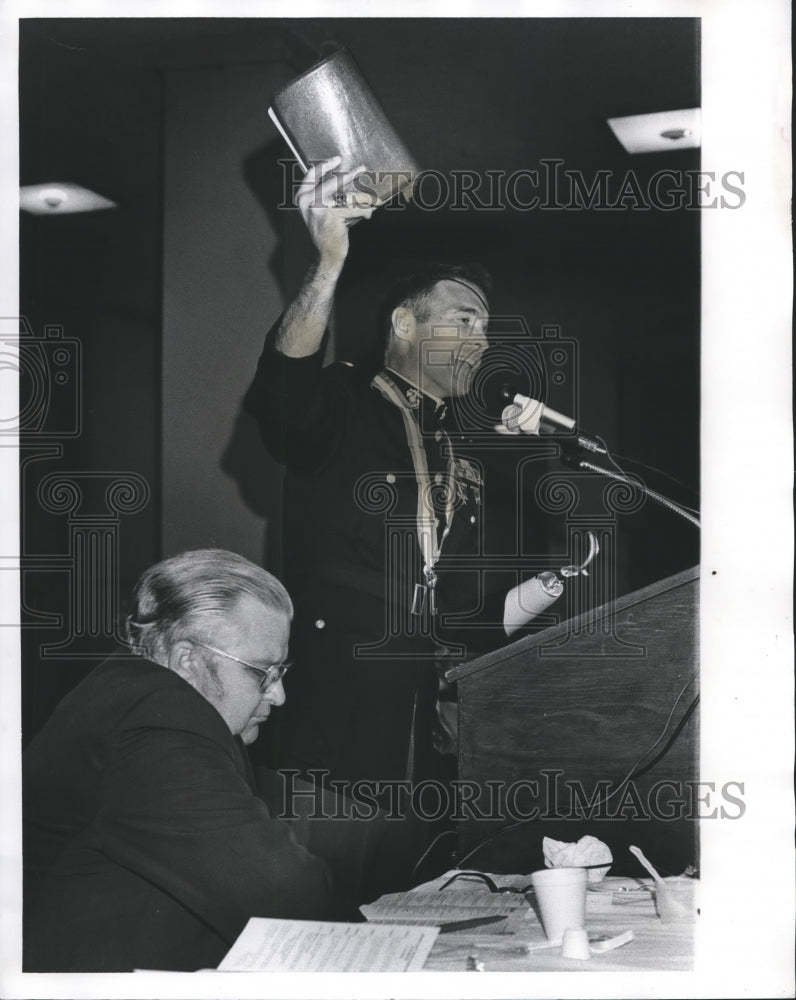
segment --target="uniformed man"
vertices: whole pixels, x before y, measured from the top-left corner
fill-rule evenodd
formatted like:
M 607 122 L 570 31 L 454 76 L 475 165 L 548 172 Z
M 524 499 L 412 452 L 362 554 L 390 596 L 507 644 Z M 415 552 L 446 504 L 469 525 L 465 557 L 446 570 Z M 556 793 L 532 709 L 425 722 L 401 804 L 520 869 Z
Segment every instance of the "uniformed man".
M 473 577 L 450 571 L 458 555 L 478 553 L 482 484 L 477 464 L 455 456 L 446 425 L 446 399 L 467 393 L 487 345 L 489 275 L 479 266 L 443 265 L 422 269 L 398 282 L 387 298 L 388 327 L 381 370 L 376 375 L 342 363 L 323 368 L 321 346 L 348 249 L 351 222 L 370 215 L 373 208 L 347 204 L 337 196 L 358 172 L 339 175 L 338 157 L 308 170 L 296 199 L 318 255 L 298 294 L 269 334 L 247 400 L 269 452 L 287 467 L 284 508 L 285 576 L 296 606 L 291 655 L 302 667 L 290 685 L 271 764 L 326 772 L 327 779 L 380 782 L 434 775 L 433 734 L 439 682 L 435 662 L 446 640 L 443 625 L 445 613 L 475 611 L 484 595 L 463 592 Z

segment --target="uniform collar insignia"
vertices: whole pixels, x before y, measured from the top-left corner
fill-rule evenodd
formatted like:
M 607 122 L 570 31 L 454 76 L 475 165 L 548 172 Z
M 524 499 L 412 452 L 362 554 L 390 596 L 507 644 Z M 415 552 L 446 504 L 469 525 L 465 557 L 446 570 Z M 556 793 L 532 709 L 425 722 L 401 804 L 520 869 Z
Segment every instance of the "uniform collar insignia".
M 430 407 L 439 421 L 443 419 L 447 410 L 447 406 L 444 400 L 420 388 L 404 376 L 390 368 L 384 369 L 389 374 L 396 386 L 412 409 L 420 409 L 421 401 Z

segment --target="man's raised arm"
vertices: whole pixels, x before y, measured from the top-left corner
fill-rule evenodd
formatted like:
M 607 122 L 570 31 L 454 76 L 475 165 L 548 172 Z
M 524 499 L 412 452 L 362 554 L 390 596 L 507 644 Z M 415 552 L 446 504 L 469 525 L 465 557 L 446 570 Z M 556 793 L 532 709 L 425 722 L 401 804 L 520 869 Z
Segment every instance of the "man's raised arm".
M 349 249 L 349 227 L 360 218 L 369 218 L 373 211 L 372 207 L 339 205 L 337 201 L 350 181 L 366 168 L 360 167 L 346 174 L 336 172 L 340 162 L 339 155 L 310 168 L 299 186 L 296 201 L 318 255 L 295 298 L 287 309 L 279 326 L 273 344 L 278 352 L 289 357 L 299 358 L 313 355 L 319 350 L 331 311 L 334 295 Z M 364 195 L 355 195 L 362 201 Z

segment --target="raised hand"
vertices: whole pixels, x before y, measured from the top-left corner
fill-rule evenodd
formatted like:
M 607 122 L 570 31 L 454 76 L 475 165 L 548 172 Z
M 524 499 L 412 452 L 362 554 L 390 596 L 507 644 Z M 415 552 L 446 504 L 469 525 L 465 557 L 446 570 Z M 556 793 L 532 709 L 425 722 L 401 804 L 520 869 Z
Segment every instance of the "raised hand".
M 352 188 L 353 179 L 366 170 L 363 165 L 342 174 L 338 169 L 341 160 L 341 156 L 336 156 L 310 167 L 299 185 L 295 200 L 312 240 L 318 251 L 322 265 L 341 265 L 347 255 L 349 247 L 348 228 L 361 218 L 370 218 L 375 207 L 367 194 Z

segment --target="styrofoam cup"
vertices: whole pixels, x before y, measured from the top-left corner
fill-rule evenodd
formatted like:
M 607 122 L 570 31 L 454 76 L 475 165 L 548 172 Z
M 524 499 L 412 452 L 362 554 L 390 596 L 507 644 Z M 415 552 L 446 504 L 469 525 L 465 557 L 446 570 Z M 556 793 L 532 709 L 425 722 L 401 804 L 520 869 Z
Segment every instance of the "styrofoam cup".
M 585 918 L 587 871 L 582 868 L 550 868 L 531 873 L 531 878 L 542 924 L 547 939 L 554 944 L 562 942 L 565 930 L 572 929 L 579 930 L 585 928 Z
M 561 956 L 567 959 L 586 960 L 591 958 L 591 953 L 587 933 L 585 929 L 566 928 L 563 935 Z
M 664 880 L 664 885 L 656 884 L 655 889 L 655 902 L 658 915 L 662 923 L 685 923 L 694 922 L 696 917 L 696 898 L 697 880 L 689 878 L 679 877 Z

